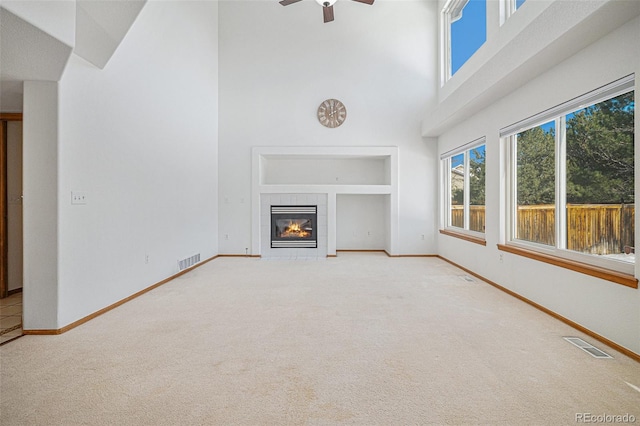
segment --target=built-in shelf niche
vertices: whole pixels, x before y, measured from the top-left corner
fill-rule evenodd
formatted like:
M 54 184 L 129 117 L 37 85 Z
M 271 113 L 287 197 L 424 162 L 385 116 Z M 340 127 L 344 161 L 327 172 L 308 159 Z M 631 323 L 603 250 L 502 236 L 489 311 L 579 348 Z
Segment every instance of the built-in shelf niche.
M 260 185 L 391 185 L 391 177 L 390 156 L 367 156 L 303 155 L 262 155 L 261 160 Z
M 298 147 L 253 147 L 252 152 L 252 231 L 251 254 L 263 254 L 261 244 L 261 221 L 269 206 L 261 204 L 261 198 L 273 193 L 282 204 L 282 197 L 298 194 L 305 197 L 323 194 L 326 198 L 327 206 L 327 224 L 326 245 L 327 255 L 336 255 L 336 207 L 338 195 L 384 195 L 385 249 L 391 255 L 397 254 L 398 246 L 398 208 L 398 148 L 393 146 L 381 147 L 334 147 L 328 146 Z

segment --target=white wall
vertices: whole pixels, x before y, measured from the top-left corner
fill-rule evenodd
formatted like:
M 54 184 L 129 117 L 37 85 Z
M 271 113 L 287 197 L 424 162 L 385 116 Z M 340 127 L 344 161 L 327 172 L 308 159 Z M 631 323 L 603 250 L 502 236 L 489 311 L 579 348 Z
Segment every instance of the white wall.
M 488 106 L 481 112 L 451 128 L 438 139 L 438 150 L 442 153 L 482 136 L 486 136 L 487 168 L 486 192 L 487 214 L 485 247 L 443 235 L 438 236 L 439 254 L 583 326 L 635 352 L 640 354 L 640 291 L 512 254 L 498 251 L 496 244 L 500 243 L 503 211 L 501 185 L 504 179 L 499 138 L 499 129 L 632 73 L 640 77 L 640 18 L 636 18 L 531 81 L 499 101 Z M 639 158 L 640 150 L 636 142 L 636 188 L 640 187 Z M 640 118 L 636 113 L 636 129 L 640 129 Z M 504 260 L 500 262 L 500 254 Z
M 436 22 L 436 3 L 427 1 L 377 2 L 372 6 L 351 2 L 340 2 L 335 5 L 335 22 L 323 25 L 321 8 L 314 2 L 306 1 L 283 7 L 276 2 L 226 1 L 219 4 L 220 70 L 220 194 L 220 214 L 219 235 L 230 235 L 229 240 L 220 240 L 220 253 L 243 254 L 251 239 L 251 205 L 245 201 L 251 199 L 251 146 L 399 146 L 399 241 L 398 254 L 435 253 L 436 157 L 435 143 L 426 144 L 420 134 L 426 101 L 435 97 L 437 73 L 435 60 L 437 28 L 426 23 Z M 322 127 L 316 117 L 317 106 L 328 97 L 344 101 L 348 112 L 346 122 L 335 130 Z
M 101 70 L 73 55 L 60 83 L 60 126 L 58 190 L 53 192 L 59 201 L 59 312 L 55 324 L 47 323 L 45 328 L 61 328 L 178 272 L 177 260 L 199 252 L 204 260 L 217 254 L 217 33 L 217 2 L 158 1 L 147 3 L 107 66 Z M 86 205 L 71 205 L 71 191 L 83 191 L 87 198 Z M 28 118 L 25 104 L 25 123 Z
M 58 117 L 59 88 L 56 82 L 26 81 L 24 85 L 23 142 L 23 179 L 24 271 L 23 302 L 23 330 L 58 328 L 58 241 L 58 159 Z

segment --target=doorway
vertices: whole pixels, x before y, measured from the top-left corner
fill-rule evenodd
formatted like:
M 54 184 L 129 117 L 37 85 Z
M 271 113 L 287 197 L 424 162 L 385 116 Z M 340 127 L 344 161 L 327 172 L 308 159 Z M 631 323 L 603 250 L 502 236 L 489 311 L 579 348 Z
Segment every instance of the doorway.
M 0 344 L 22 335 L 22 300 L 23 270 L 22 178 L 22 113 L 0 113 L 0 139 L 1 143 L 0 154 L 0 300 Z
M 4 298 L 22 289 L 23 276 L 22 269 L 22 113 L 0 113 L 0 138 L 2 145 L 0 152 L 0 284 L 0 298 Z

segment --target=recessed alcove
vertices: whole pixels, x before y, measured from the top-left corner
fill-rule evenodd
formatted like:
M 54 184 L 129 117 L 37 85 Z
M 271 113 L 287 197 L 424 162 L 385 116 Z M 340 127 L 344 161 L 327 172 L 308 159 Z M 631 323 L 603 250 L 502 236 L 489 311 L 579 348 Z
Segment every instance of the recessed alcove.
M 261 183 L 266 185 L 281 184 L 340 185 L 389 185 L 391 181 L 389 166 L 390 157 L 378 156 L 355 156 L 347 157 L 325 156 L 263 156 L 261 168 L 262 172 Z
M 252 154 L 252 254 L 267 257 L 279 257 L 282 251 L 274 252 L 265 241 L 268 234 L 266 218 L 272 205 L 288 195 L 309 199 L 316 195 L 327 204 L 318 210 L 318 215 L 326 214 L 326 233 L 318 236 L 318 246 L 323 248 L 312 253 L 310 249 L 297 249 L 296 255 L 303 258 L 308 250 L 310 257 L 336 255 L 337 228 L 339 219 L 346 227 L 350 223 L 376 223 L 378 229 L 363 231 L 375 234 L 375 247 L 394 255 L 397 250 L 398 228 L 398 147 L 254 147 Z M 366 200 L 375 204 L 375 209 L 355 209 L 358 200 Z M 338 197 L 343 197 L 341 203 L 343 207 L 339 216 L 337 211 Z M 357 244 L 352 237 L 348 244 Z M 370 197 L 358 199 L 362 194 Z
M 389 195 L 367 194 L 337 194 L 336 207 L 336 250 L 385 250 L 385 243 L 388 237 L 388 226 L 389 222 L 388 213 Z

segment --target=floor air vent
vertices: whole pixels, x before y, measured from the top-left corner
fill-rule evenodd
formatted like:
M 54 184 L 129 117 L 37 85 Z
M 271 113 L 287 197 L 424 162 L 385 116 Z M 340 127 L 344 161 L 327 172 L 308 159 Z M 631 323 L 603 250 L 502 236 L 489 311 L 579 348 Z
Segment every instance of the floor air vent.
M 200 262 L 200 253 L 197 254 L 192 256 L 178 261 L 179 271 L 189 268 L 199 262 Z
M 599 349 L 579 338 L 573 337 L 564 337 L 565 340 L 586 352 L 596 358 L 613 358 L 613 357 Z

